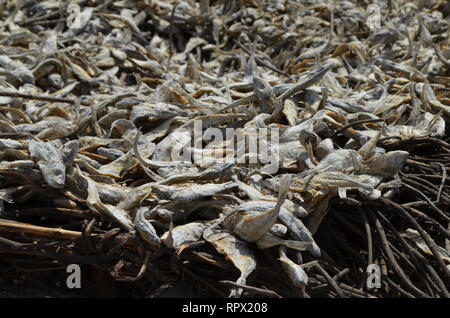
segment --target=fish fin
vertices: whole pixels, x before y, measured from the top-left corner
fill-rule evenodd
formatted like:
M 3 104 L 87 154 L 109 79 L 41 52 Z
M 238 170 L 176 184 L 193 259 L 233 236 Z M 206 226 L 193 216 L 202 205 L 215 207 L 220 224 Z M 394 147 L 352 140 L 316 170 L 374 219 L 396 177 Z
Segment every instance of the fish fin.
M 298 241 L 290 240 L 285 240 L 282 244 L 287 247 L 298 251 L 305 251 L 310 244 L 309 242 Z
M 280 260 L 279 261 L 287 264 L 292 265 L 291 261 L 290 260 L 285 258 L 286 257 L 281 257 L 276 259 Z
M 280 182 L 280 188 L 278 196 L 276 205 L 274 209 L 277 210 L 279 210 L 286 198 L 289 191 L 289 188 L 292 180 L 292 176 L 288 175 L 289 176 L 283 176 L 283 177 Z
M 170 225 L 167 237 L 166 242 L 165 242 L 168 247 L 173 247 L 173 234 L 172 236 L 173 228 L 173 223 L 171 220 Z

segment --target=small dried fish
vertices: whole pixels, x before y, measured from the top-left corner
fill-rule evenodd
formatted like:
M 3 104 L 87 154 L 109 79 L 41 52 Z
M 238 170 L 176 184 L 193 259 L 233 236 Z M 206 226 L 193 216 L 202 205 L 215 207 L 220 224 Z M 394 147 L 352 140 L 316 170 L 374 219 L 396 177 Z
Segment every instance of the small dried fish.
M 150 244 L 154 245 L 158 245 L 162 242 L 161 241 L 156 232 L 156 231 L 152 225 L 146 218 L 146 214 L 148 214 L 149 210 L 150 209 L 146 207 L 143 207 L 139 208 L 135 218 L 134 225 L 136 229 L 144 240 L 145 241 Z
M 255 270 L 257 263 L 255 256 L 247 244 L 243 241 L 226 232 L 218 230 L 206 229 L 203 234 L 204 239 L 215 247 L 218 252 L 224 255 L 233 262 L 234 266 L 240 270 L 241 274 L 237 281 L 240 284 L 245 284 L 248 276 Z M 237 288 L 232 290 L 229 297 L 233 297 L 235 298 L 240 297 L 242 293 L 242 289 Z
M 404 165 L 409 155 L 409 153 L 405 151 L 392 151 L 385 154 L 379 156 L 375 156 L 368 160 L 364 162 L 361 172 L 376 175 L 381 175 L 386 177 L 395 175 Z
M 316 244 L 311 233 L 301 220 L 300 220 L 287 210 L 281 210 L 278 216 L 279 220 L 290 230 L 290 234 L 297 240 L 303 242 L 307 242 L 312 243 L 306 247 L 306 250 L 314 256 L 319 258 L 321 254 L 319 246 Z
M 283 269 L 288 275 L 292 283 L 295 287 L 301 288 L 306 287 L 304 286 L 308 284 L 308 277 L 304 270 L 298 265 L 288 258 L 283 247 L 279 248 L 280 253 L 280 257 L 279 259 L 281 263 Z
M 224 220 L 224 227 L 235 234 L 242 239 L 248 242 L 255 242 L 264 236 L 276 222 L 280 209 L 286 198 L 291 180 L 290 176 L 286 176 L 280 183 L 280 190 L 276 203 L 272 203 L 272 207 L 268 209 L 260 206 L 258 201 L 251 201 L 242 204 L 231 212 Z
M 236 187 L 236 183 L 230 181 L 222 184 L 213 184 L 213 183 L 198 185 L 196 184 L 184 186 L 176 185 L 178 186 L 154 185 L 153 184 L 152 189 L 160 199 L 168 200 L 183 201 L 190 201 L 198 199 L 203 197 L 207 197 Z
M 74 140 L 66 143 L 65 143 L 61 153 L 65 167 L 67 168 L 71 166 L 74 159 L 77 153 L 79 148 L 79 144 L 78 140 Z
M 49 142 L 42 142 L 38 141 L 30 140 L 28 144 L 29 151 L 32 158 L 37 161 L 38 166 L 46 183 L 51 187 L 57 189 L 63 189 L 65 185 L 65 179 L 66 167 L 62 156 L 60 152 Z
M 193 223 L 188 223 L 184 225 L 173 227 L 173 223 L 170 223 L 170 229 L 162 235 L 161 240 L 167 247 L 177 249 L 183 244 L 198 241 L 202 236 L 203 232 L 207 226 L 205 223 L 195 222 L 191 222 Z
M 76 171 L 80 178 L 84 179 L 87 183 L 87 188 L 88 196 L 86 200 L 88 207 L 99 214 L 103 213 L 110 217 L 114 220 L 118 222 L 124 229 L 131 232 L 133 228 L 133 224 L 128 214 L 122 209 L 118 207 L 112 205 L 104 204 L 100 199 L 98 190 L 95 184 L 92 179 L 84 175 L 77 166 Z
M 256 243 L 259 249 L 265 249 L 280 245 L 299 251 L 304 251 L 310 243 L 290 240 L 284 240 L 270 233 L 266 233 L 263 237 L 259 239 Z

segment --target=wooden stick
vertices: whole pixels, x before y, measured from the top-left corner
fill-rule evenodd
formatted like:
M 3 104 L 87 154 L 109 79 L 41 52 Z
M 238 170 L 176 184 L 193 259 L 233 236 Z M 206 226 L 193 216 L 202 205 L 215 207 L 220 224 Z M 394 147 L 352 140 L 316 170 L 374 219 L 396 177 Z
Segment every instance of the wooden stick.
M 400 267 L 395 258 L 389 245 L 389 241 L 387 239 L 384 229 L 381 224 L 376 215 L 370 215 L 375 222 L 375 224 L 382 242 L 381 241 L 382 248 L 386 255 L 394 270 L 404 284 L 413 292 L 414 296 L 422 298 L 430 298 L 430 296 L 421 290 L 416 287 L 406 275 L 402 268 Z
M 116 280 L 126 282 L 135 282 L 141 279 L 147 269 L 147 266 L 151 253 L 149 252 L 148 251 L 141 267 L 139 272 L 136 277 L 121 276 L 117 275 L 115 278 Z
M 373 264 L 373 250 L 372 237 L 370 227 L 370 225 L 366 216 L 365 212 L 361 207 L 357 207 L 360 213 L 363 220 L 366 232 L 367 237 L 368 251 L 368 264 Z
M 26 208 L 18 207 L 17 209 L 21 214 L 42 216 L 43 215 L 55 217 L 74 218 L 79 218 L 84 219 L 95 215 L 89 210 L 85 210 L 66 208 L 53 207 L 37 208 Z
M 450 277 L 450 272 L 438 251 L 438 248 L 430 236 L 410 214 L 400 205 L 388 199 L 382 198 L 381 199 L 383 202 L 393 207 L 398 211 L 405 217 L 408 219 L 408 220 L 415 228 L 420 234 L 423 239 L 431 251 L 436 260 L 447 277 Z
M 438 192 L 437 196 L 437 200 L 435 201 L 439 202 L 442 193 L 443 187 L 444 189 L 445 182 L 447 175 L 445 167 L 440 163 L 438 163 L 442 169 L 443 171 L 443 173 L 441 183 Z
M 279 70 L 272 66 L 268 64 L 259 58 L 255 56 L 254 57 L 256 62 L 262 66 L 263 66 L 281 75 L 285 76 L 290 77 L 290 75 L 284 72 Z M 238 41 L 234 39 L 233 38 L 233 42 L 239 46 L 243 51 L 249 55 L 251 55 L 251 53 Z
M 173 39 L 173 32 L 174 34 L 173 26 L 173 22 L 175 11 L 180 2 L 177 2 L 177 3 L 173 5 L 170 22 L 169 41 L 169 55 L 167 65 L 167 70 L 169 70 L 170 66 L 170 64 L 173 52 L 172 53 Z
M 315 266 L 333 288 L 339 296 L 339 297 L 344 298 L 344 295 L 341 289 L 337 284 L 335 280 L 325 271 L 321 265 L 317 263 Z
M 367 119 L 365 120 L 359 120 L 348 124 L 342 127 L 335 131 L 331 138 L 332 138 L 337 135 L 349 128 L 355 125 L 363 124 L 364 123 L 383 122 L 386 120 L 384 119 Z
M 413 187 L 402 181 L 402 186 L 404 186 L 418 194 L 424 198 L 430 205 L 434 211 L 435 211 L 442 217 L 447 221 L 450 221 L 450 217 L 448 216 L 433 203 L 424 193 L 417 189 Z
M 25 99 L 38 100 L 52 102 L 60 102 L 64 103 L 75 104 L 75 102 L 73 99 L 57 98 L 58 97 L 42 96 L 25 94 L 14 92 L 0 92 L 0 96 L 16 98 L 21 98 Z
M 255 287 L 246 285 L 239 284 L 231 281 L 225 280 L 221 280 L 220 283 L 228 285 L 235 287 L 241 288 L 248 291 L 253 293 L 262 295 L 275 298 L 283 298 L 279 294 L 274 291 Z
M 60 228 L 51 228 L 22 223 L 10 221 L 4 219 L 0 219 L 0 232 L 8 232 L 19 233 L 30 234 L 42 237 L 51 237 L 61 239 L 74 239 L 83 237 L 81 232 L 62 229 Z
M 83 150 L 79 150 L 78 152 L 90 158 L 100 162 L 101 163 L 108 163 L 112 161 L 111 159 L 103 155 L 93 153 Z

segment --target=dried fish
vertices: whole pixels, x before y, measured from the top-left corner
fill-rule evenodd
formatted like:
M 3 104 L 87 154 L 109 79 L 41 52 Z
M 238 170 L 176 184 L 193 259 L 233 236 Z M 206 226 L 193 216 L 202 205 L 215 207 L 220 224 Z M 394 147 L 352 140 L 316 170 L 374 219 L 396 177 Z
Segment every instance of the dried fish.
M 161 241 L 156 232 L 156 231 L 150 222 L 146 219 L 146 215 L 149 211 L 149 207 L 141 207 L 138 211 L 135 218 L 134 225 L 136 229 L 145 241 L 153 245 L 159 245 Z
M 224 255 L 233 262 L 234 266 L 240 270 L 241 274 L 237 281 L 240 284 L 245 284 L 248 276 L 255 270 L 257 263 L 255 256 L 247 244 L 234 236 L 226 232 L 218 230 L 206 229 L 203 234 L 203 237 L 216 248 L 218 252 Z M 233 289 L 231 292 L 230 297 L 239 297 L 242 293 L 242 289 Z
M 228 182 L 221 184 L 212 184 L 214 183 L 199 185 L 177 186 L 155 185 L 152 186 L 152 189 L 160 199 L 168 200 L 183 201 L 192 201 L 203 197 L 207 197 L 230 189 L 236 186 L 236 183 L 232 182 Z
M 103 213 L 110 217 L 119 223 L 124 229 L 128 231 L 132 231 L 133 227 L 132 221 L 126 211 L 118 207 L 112 205 L 104 204 L 100 199 L 98 190 L 93 180 L 83 174 L 77 166 L 76 171 L 80 178 L 84 179 L 87 183 L 87 188 L 88 196 L 86 202 L 89 208 L 98 213 Z
M 191 222 L 193 223 L 188 223 L 184 225 L 173 227 L 173 223 L 170 224 L 170 228 L 167 232 L 162 235 L 161 240 L 167 247 L 177 249 L 183 244 L 198 241 L 202 236 L 203 232 L 207 226 L 205 223 L 195 222 Z
M 63 189 L 65 185 L 65 179 L 66 167 L 64 163 L 63 158 L 60 152 L 49 142 L 42 142 L 38 141 L 30 140 L 28 145 L 30 154 L 33 159 L 37 161 L 38 166 L 46 183 L 51 187 L 57 189 Z
M 146 279 L 145 270 L 165 253 L 173 253 L 172 266 L 195 267 L 192 255 L 214 266 L 225 267 L 219 260 L 201 253 L 185 254 L 184 249 L 214 247 L 241 271 L 237 284 L 244 285 L 249 275 L 257 268 L 256 257 L 262 253 L 271 258 L 278 247 L 280 264 L 292 283 L 304 297 L 323 293 L 325 277 L 337 295 L 344 284 L 335 285 L 323 272 L 309 282 L 302 259 L 328 261 L 336 255 L 335 248 L 354 234 L 367 233 L 367 262 L 380 263 L 379 255 L 388 257 L 386 276 L 400 274 L 399 266 L 407 265 L 404 276 L 387 281 L 383 290 L 346 290 L 353 295 L 449 296 L 446 285 L 437 279 L 445 269 L 431 270 L 436 264 L 417 265 L 421 258 L 416 252 L 448 261 L 448 255 L 420 241 L 412 228 L 399 234 L 413 244 L 387 242 L 376 220 L 363 220 L 365 229 L 360 232 L 352 215 L 342 214 L 342 205 L 356 205 L 358 214 L 382 218 L 370 210 L 373 204 L 379 213 L 382 205 L 420 195 L 431 208 L 422 210 L 423 201 L 402 204 L 411 217 L 427 224 L 426 231 L 433 231 L 434 245 L 445 241 L 448 199 L 448 128 L 450 101 L 448 85 L 449 53 L 449 5 L 445 0 L 423 1 L 289 1 L 58 1 L 0 1 L 0 214 L 23 222 L 23 216 L 42 214 L 42 218 L 26 218 L 41 225 L 50 217 L 53 225 L 80 231 L 83 243 L 98 252 L 118 243 L 111 251 L 136 263 L 140 256 L 147 255 L 136 279 Z M 335 272 L 343 264 L 355 272 L 344 282 L 360 288 L 365 254 L 353 249 L 363 239 L 346 246 L 342 254 L 353 256 L 324 268 Z M 245 291 L 291 296 L 289 288 L 276 287 L 273 292 L 251 286 L 233 287 L 230 295 L 237 298 Z M 370 228 L 376 226 L 384 253 L 374 253 Z M 27 245 L 40 239 L 15 235 L 26 242 L 12 251 L 34 255 Z M 57 253 L 76 253 L 78 240 L 66 249 L 57 244 L 41 244 L 45 250 L 58 245 Z M 349 232 L 341 236 L 329 230 L 337 221 Z M 123 259 L 114 268 L 114 274 L 131 270 Z M 44 205 L 38 213 L 27 205 Z M 388 240 L 400 237 L 391 229 Z M 420 277 L 416 286 L 407 281 Z M 442 153 L 427 154 L 437 147 Z M 136 246 L 132 253 L 121 251 Z M 262 284 L 260 274 L 254 284 Z M 385 223 L 398 221 L 387 217 Z
M 280 257 L 279 259 L 281 263 L 283 269 L 288 275 L 292 283 L 295 287 L 303 288 L 308 282 L 308 277 L 304 270 L 298 265 L 288 258 L 283 247 L 279 247 L 280 253 Z
M 276 222 L 280 209 L 286 198 L 291 180 L 287 175 L 280 183 L 280 189 L 277 201 L 268 209 L 258 204 L 261 202 L 253 201 L 247 202 L 242 204 L 230 213 L 224 220 L 224 227 L 234 233 L 242 239 L 248 242 L 255 242 L 264 236 Z
M 300 251 L 304 251 L 309 244 L 310 243 L 296 241 L 292 240 L 284 240 L 279 238 L 275 236 L 270 233 L 266 233 L 263 237 L 259 239 L 256 243 L 259 249 L 265 249 L 281 245 L 293 249 Z

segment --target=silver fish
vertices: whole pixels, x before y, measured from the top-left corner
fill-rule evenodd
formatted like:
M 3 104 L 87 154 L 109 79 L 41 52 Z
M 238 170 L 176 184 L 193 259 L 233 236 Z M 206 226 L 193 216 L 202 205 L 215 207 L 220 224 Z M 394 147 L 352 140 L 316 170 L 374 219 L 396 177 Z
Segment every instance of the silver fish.
M 39 168 L 41 172 L 44 179 L 49 186 L 56 189 L 60 189 L 64 188 L 65 183 L 65 179 L 66 167 L 62 156 L 60 152 L 53 146 L 48 142 L 42 142 L 38 141 L 30 140 L 28 146 L 30 154 L 34 160 L 36 160 Z

